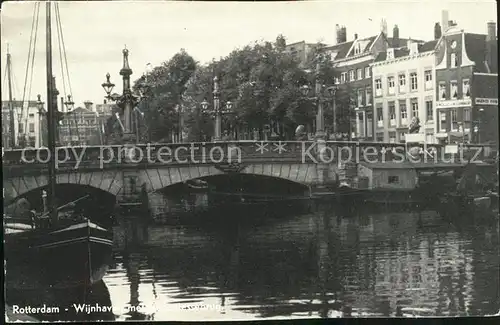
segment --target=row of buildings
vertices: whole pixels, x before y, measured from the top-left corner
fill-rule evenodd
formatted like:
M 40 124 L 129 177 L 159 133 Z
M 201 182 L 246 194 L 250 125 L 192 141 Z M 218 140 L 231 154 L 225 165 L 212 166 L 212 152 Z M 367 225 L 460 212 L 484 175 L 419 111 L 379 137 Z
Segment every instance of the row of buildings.
M 58 141 L 60 145 L 65 146 L 90 145 L 99 145 L 105 143 L 104 127 L 107 120 L 112 114 L 113 105 L 105 102 L 102 104 L 93 105 L 93 103 L 88 101 L 84 103 L 85 107 L 78 107 L 69 111 L 65 111 L 64 107 L 63 98 L 61 98 L 62 115 L 62 119 L 59 123 L 58 130 Z M 15 100 L 12 102 L 14 119 L 14 133 L 16 147 L 39 147 L 47 145 L 47 132 L 48 128 L 47 119 L 47 112 L 42 102 L 32 100 L 25 102 Z M 2 145 L 6 149 L 11 147 L 11 141 L 12 133 L 10 130 L 10 110 L 8 101 L 2 101 Z
M 382 20 L 380 33 L 367 38 L 358 38 L 357 33 L 352 40 L 347 41 L 346 27 L 337 25 L 337 44 L 324 47 L 324 51 L 329 55 L 339 74 L 335 82 L 339 88 L 344 88 L 351 94 L 354 117 L 351 122 L 352 137 L 360 141 L 450 143 L 477 143 L 498 142 L 498 62 L 496 22 L 485 23 L 486 34 L 469 33 L 460 28 L 455 22 L 449 19 L 447 11 L 442 11 L 442 23 L 434 23 L 434 38 L 429 41 L 415 40 L 398 36 L 400 32 L 397 24 L 392 31 L 392 38 L 388 34 L 386 21 Z M 301 60 L 305 60 L 308 54 L 317 45 L 301 42 L 287 45 L 287 50 Z M 417 134 L 408 135 L 409 125 L 417 120 L 420 128 Z

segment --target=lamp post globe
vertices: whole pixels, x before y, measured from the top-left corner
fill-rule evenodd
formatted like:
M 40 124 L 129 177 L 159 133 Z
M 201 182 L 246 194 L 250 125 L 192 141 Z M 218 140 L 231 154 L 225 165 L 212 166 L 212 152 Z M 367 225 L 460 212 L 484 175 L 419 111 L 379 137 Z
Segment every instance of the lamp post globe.
M 110 81 L 110 75 L 108 72 L 106 75 L 106 82 L 102 83 L 101 85 L 106 93 L 107 94 L 107 98 L 110 98 L 111 91 L 112 91 L 115 85 Z
M 73 102 L 71 97 L 73 96 L 69 95 L 67 97 L 67 101 L 63 103 L 66 107 L 68 112 L 73 110 L 74 106 L 74 102 Z

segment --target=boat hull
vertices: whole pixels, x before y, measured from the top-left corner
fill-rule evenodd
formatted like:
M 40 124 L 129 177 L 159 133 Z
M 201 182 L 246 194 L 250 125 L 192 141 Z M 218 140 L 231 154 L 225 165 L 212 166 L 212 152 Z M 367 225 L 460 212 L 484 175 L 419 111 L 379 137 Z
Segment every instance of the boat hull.
M 111 234 L 105 229 L 89 223 L 83 223 L 52 231 L 34 231 L 30 234 L 13 234 L 6 237 L 5 247 L 6 267 L 6 280 L 8 286 L 23 288 L 32 287 L 63 287 L 88 286 L 101 280 L 112 260 L 112 241 Z

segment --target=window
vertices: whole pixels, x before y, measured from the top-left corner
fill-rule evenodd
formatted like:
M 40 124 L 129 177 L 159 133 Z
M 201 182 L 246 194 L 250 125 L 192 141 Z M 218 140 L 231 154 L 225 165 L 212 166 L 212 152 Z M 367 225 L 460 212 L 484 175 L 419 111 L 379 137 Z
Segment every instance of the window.
M 347 74 L 348 73 L 344 72 L 342 74 L 341 72 L 341 77 L 340 81 L 341 83 L 345 83 L 346 82 Z
M 426 70 L 424 73 L 425 85 L 425 90 L 432 89 L 432 70 Z
M 382 94 L 382 80 L 380 79 L 376 79 L 375 82 L 376 96 L 381 96 Z
M 381 106 L 377 107 L 377 126 L 379 127 L 383 127 L 383 107 L 379 107 Z
M 376 135 L 376 141 L 381 142 L 383 142 L 384 138 L 384 134 L 382 132 L 378 132 Z
M 30 133 L 34 133 L 35 131 L 35 124 L 33 123 L 29 123 L 29 131 Z
M 452 98 L 458 98 L 458 90 L 457 81 L 450 81 L 450 93 Z
M 356 80 L 355 77 L 355 72 L 354 70 L 350 70 L 349 73 L 349 81 L 351 82 Z
M 366 105 L 370 105 L 371 103 L 372 92 L 371 87 L 367 87 L 365 93 L 366 91 Z
M 455 53 L 451 53 L 450 58 L 450 64 L 451 68 L 456 68 L 458 65 L 457 57 Z
M 406 78 L 405 74 L 401 74 L 398 76 L 399 82 L 399 92 L 405 92 L 406 86 Z
M 398 184 L 399 182 L 399 176 L 388 176 L 388 183 L 391 184 Z
M 24 129 L 23 125 L 24 127 L 23 123 L 19 123 L 18 126 L 18 132 L 20 133 L 24 133 Z
M 390 94 L 394 94 L 395 92 L 395 79 L 392 75 L 391 77 L 388 77 L 388 93 Z
M 457 111 L 456 109 L 452 109 L 450 110 L 451 114 L 451 121 L 453 125 L 453 128 L 456 129 L 455 127 L 458 121 L 457 115 Z
M 411 104 L 412 110 L 412 118 L 418 118 L 419 114 L 418 113 L 418 102 L 415 98 L 415 100 L 412 100 Z
M 362 79 L 362 69 L 357 69 L 357 79 L 360 80 Z
M 354 48 L 354 54 L 356 55 L 360 53 L 361 51 L 361 44 L 359 43 L 358 42 Z
M 358 137 L 363 137 L 365 136 L 364 131 L 364 122 L 363 124 L 364 118 L 364 113 L 362 112 L 360 112 L 357 114 L 358 118 L 358 122 L 357 129 Z
M 412 72 L 411 74 L 410 72 L 410 90 L 413 91 L 417 90 L 418 88 L 418 83 L 417 74 L 416 72 Z
M 396 121 L 395 106 L 395 102 L 389 102 L 388 104 L 389 108 L 389 112 L 390 126 L 396 126 Z
M 433 104 L 432 100 L 428 100 L 425 102 L 426 108 L 426 120 L 429 121 L 433 121 Z
M 29 118 L 34 118 L 35 116 L 35 114 L 31 113 L 29 114 Z
M 470 122 L 471 120 L 471 112 L 470 108 L 464 108 L 464 122 Z
M 365 72 L 365 78 L 369 78 L 371 76 L 370 73 L 370 67 L 366 67 L 364 68 Z
M 357 92 L 357 101 L 358 107 L 364 106 L 363 105 L 363 93 L 362 89 L 358 89 Z
M 439 87 L 439 99 L 443 100 L 446 99 L 446 84 L 444 82 L 440 82 Z
M 470 96 L 470 85 L 469 80 L 463 80 L 463 98 L 469 98 Z
M 407 112 L 406 101 L 404 100 L 400 101 L 399 100 L 400 115 L 401 121 L 401 125 L 407 125 Z
M 389 142 L 392 143 L 396 143 L 396 132 L 389 132 Z

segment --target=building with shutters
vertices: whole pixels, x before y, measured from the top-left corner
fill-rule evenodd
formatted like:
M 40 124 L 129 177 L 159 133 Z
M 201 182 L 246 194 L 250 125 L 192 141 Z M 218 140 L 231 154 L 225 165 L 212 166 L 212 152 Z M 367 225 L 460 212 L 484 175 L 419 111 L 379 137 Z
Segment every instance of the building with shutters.
M 436 67 L 436 105 L 438 122 L 437 127 L 437 136 L 441 143 L 482 143 L 491 142 L 498 143 L 498 65 L 496 23 L 492 22 L 487 22 L 487 34 L 481 34 L 467 33 L 452 21 L 444 22 L 443 34 L 436 47 L 437 62 Z

